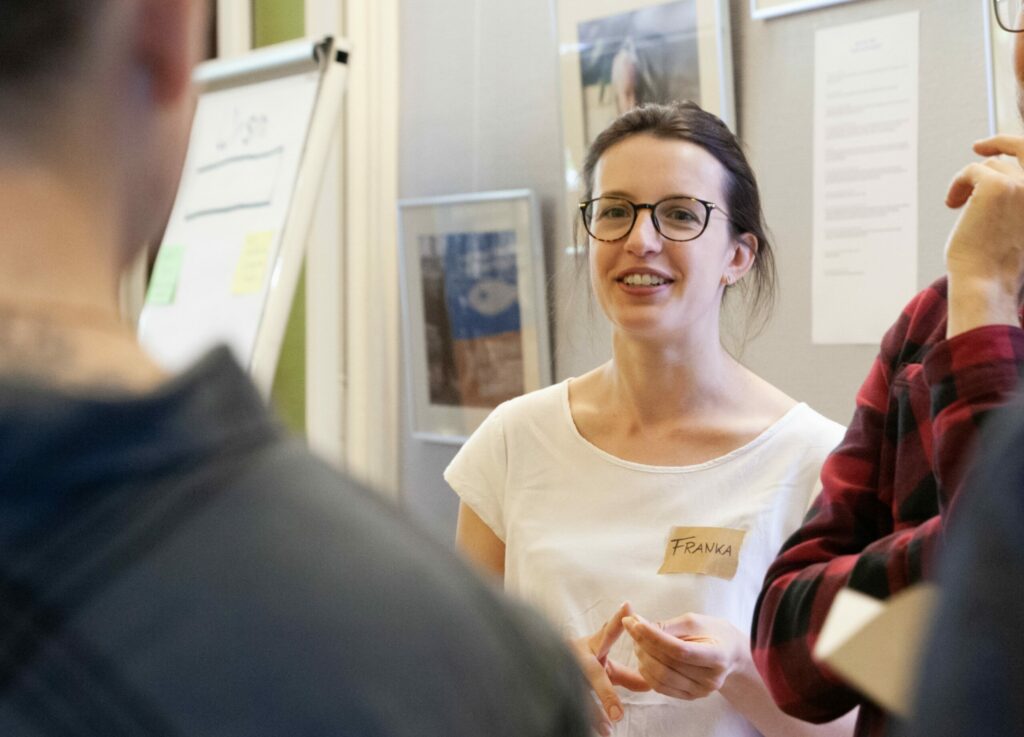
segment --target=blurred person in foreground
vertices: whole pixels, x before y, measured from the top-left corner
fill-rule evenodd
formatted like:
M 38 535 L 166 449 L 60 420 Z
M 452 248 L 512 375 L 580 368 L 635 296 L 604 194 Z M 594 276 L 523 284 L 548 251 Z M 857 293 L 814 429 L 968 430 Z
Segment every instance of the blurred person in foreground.
M 0 448 L 0 735 L 208 735 L 583 736 L 586 690 L 570 655 L 538 621 L 506 603 L 442 547 L 413 529 L 375 497 L 313 459 L 298 443 L 285 437 L 225 348 L 215 350 L 181 376 L 165 377 L 119 320 L 116 295 L 120 271 L 166 218 L 180 174 L 194 103 L 190 80 L 206 29 L 208 6 L 203 0 L 3 0 L 0 9 Z
M 934 578 L 947 523 L 978 490 L 963 480 L 975 453 L 979 429 L 992 411 L 1010 402 L 1018 392 L 1018 374 L 1024 363 L 1024 333 L 1021 329 L 1019 300 L 1024 278 L 1024 139 L 1001 135 L 975 143 L 974 152 L 988 159 L 968 165 L 956 175 L 947 197 L 947 206 L 963 209 L 944 250 L 948 274 L 917 295 L 882 340 L 881 351 L 858 394 L 856 411 L 844 440 L 822 467 L 823 489 L 802 527 L 791 537 L 768 572 L 754 621 L 755 660 L 777 702 L 786 712 L 809 721 L 828 721 L 860 705 L 856 735 L 884 735 L 892 719 L 883 709 L 865 699 L 810 656 L 836 594 L 847 586 L 882 600 L 921 581 Z M 1008 31 L 1023 28 L 1019 0 L 994 0 L 1002 24 Z M 1016 78 L 1024 87 L 1024 43 L 1018 34 L 1015 57 Z M 978 728 L 943 734 L 1003 734 Z M 975 623 L 959 634 L 970 638 Z
M 986 430 L 980 456 L 965 485 L 970 490 L 952 522 L 940 571 L 941 593 L 934 626 L 926 642 L 912 717 L 898 733 L 903 737 L 952 737 L 962 735 L 1024 736 L 1024 551 L 1020 548 L 1024 523 L 1024 455 L 1020 450 L 1024 441 L 1024 403 L 1019 399 L 994 418 L 991 427 Z

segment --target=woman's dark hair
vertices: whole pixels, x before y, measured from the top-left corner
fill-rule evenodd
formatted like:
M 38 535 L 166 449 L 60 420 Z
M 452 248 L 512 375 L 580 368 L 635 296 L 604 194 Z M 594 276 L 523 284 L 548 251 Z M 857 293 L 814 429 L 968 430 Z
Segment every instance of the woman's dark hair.
M 600 159 L 609 148 L 633 135 L 646 134 L 660 139 L 684 141 L 699 146 L 712 155 L 727 172 L 725 203 L 734 233 L 750 233 L 757 238 L 758 248 L 751 275 L 740 282 L 751 295 L 750 314 L 767 323 L 775 297 L 777 277 L 772 247 L 764 220 L 759 192 L 755 177 L 737 138 L 719 118 L 689 101 L 667 104 L 646 104 L 624 113 L 599 134 L 589 148 L 582 170 L 582 198 L 585 202 L 593 197 L 595 170 Z M 580 235 L 578 219 L 575 232 L 578 240 Z

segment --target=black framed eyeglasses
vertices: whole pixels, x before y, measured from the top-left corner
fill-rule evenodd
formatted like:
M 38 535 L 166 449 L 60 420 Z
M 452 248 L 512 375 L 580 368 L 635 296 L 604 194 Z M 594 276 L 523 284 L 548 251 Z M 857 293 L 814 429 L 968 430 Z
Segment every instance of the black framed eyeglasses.
M 1013 33 L 1019 33 L 1024 32 L 1024 22 L 1021 17 L 1022 6 L 1024 8 L 1024 0 L 993 0 L 995 15 L 998 23 L 1003 30 Z
M 698 239 L 707 228 L 712 212 L 716 209 L 728 218 L 727 214 L 714 203 L 694 197 L 680 196 L 666 198 L 654 203 L 634 203 L 623 198 L 604 196 L 578 203 L 584 226 L 589 235 L 600 241 L 616 241 L 628 235 L 635 224 L 640 210 L 647 209 L 651 211 L 653 225 L 659 234 L 671 241 L 684 242 Z

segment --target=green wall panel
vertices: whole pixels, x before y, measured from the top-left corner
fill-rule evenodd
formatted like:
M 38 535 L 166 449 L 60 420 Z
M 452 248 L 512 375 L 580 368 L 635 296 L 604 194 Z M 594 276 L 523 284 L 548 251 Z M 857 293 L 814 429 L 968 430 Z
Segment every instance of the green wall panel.
M 305 33 L 304 0 L 254 0 L 252 6 L 253 28 L 253 44 L 256 48 L 302 37 Z
M 293 303 L 273 384 L 271 401 L 281 419 L 291 430 L 300 434 L 305 434 L 306 350 L 305 277 L 303 267 Z M 256 48 L 299 38 L 305 35 L 304 0 L 254 0 L 252 6 L 253 30 L 253 46 Z
M 282 346 L 271 394 L 271 401 L 279 416 L 292 431 L 301 434 L 305 434 L 306 386 L 306 320 L 305 307 L 306 285 L 305 270 L 303 266 L 292 307 Z

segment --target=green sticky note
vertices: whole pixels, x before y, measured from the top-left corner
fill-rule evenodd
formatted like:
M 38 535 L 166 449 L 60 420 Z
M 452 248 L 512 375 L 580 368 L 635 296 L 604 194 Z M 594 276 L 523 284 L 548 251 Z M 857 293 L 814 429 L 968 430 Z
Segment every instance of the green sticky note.
M 183 262 L 185 248 L 183 244 L 165 244 L 160 248 L 155 262 L 148 289 L 146 299 L 147 304 L 158 305 L 171 305 L 174 301 Z

